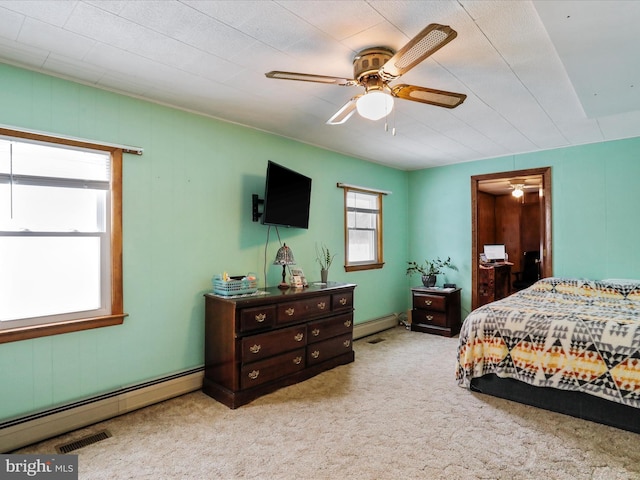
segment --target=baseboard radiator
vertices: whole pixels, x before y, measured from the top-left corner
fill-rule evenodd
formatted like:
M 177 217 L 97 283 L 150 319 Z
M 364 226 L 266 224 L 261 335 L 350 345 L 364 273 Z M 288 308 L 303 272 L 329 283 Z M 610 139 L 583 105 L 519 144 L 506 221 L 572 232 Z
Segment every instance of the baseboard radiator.
M 394 313 L 382 317 L 354 325 L 353 336 L 354 340 L 372 335 L 397 326 L 399 322 L 398 314 Z
M 203 367 L 194 369 L 122 389 L 116 391 L 17 419 L 0 423 L 0 453 L 4 453 L 108 419 L 184 394 L 201 389 L 204 375 Z
M 0 423 L 0 453 L 6 453 L 31 444 L 118 416 L 159 402 L 201 389 L 204 375 L 203 367 L 195 369 L 126 388 L 71 404 Z M 389 315 L 354 325 L 354 340 L 372 335 L 394 327 L 398 325 L 398 314 Z

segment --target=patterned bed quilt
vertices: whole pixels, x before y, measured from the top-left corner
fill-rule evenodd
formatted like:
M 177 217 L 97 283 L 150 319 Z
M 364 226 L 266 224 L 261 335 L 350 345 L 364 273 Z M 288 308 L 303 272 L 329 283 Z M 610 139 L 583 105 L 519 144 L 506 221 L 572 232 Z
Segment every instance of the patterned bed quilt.
M 471 312 L 462 325 L 457 353 L 456 378 L 460 385 L 469 388 L 472 378 L 492 373 L 500 377 L 508 377 L 536 386 L 583 392 L 640 409 L 640 283 L 570 279 L 553 277 L 540 280 L 530 287 L 501 300 L 483 306 Z

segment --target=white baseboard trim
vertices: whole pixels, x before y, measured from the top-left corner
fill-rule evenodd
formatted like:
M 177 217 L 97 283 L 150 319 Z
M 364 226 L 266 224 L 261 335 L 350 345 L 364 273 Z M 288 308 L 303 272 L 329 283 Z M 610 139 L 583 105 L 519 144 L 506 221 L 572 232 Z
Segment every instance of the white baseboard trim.
M 354 325 L 353 336 L 354 340 L 375 334 L 388 329 L 396 327 L 398 324 L 398 314 L 392 312 L 392 314 L 372 320 Z
M 10 425 L 0 429 L 0 453 L 6 453 L 25 446 L 93 424 L 156 403 L 197 390 L 202 388 L 204 373 L 202 369 L 198 371 L 175 375 L 162 379 L 126 389 L 121 393 L 116 392 L 47 412 L 17 420 Z

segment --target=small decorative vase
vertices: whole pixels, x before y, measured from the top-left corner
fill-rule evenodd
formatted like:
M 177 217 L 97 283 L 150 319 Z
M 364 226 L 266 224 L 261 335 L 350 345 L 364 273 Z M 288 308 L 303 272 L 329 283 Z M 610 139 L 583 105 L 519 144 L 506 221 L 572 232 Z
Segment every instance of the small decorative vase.
M 434 287 L 436 283 L 437 276 L 435 275 L 423 275 L 422 278 L 423 285 L 426 287 Z
M 328 270 L 326 269 L 321 269 L 321 282 L 323 283 L 327 283 L 328 275 Z

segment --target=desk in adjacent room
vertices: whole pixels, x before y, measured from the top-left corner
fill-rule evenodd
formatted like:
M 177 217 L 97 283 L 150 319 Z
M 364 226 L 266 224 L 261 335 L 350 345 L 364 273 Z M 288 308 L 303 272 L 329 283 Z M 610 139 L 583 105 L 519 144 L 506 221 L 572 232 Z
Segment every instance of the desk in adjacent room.
M 490 264 L 483 264 L 479 265 L 478 300 L 478 306 L 480 306 L 503 298 L 511 294 L 511 267 L 514 263 L 506 262 L 497 262 Z

